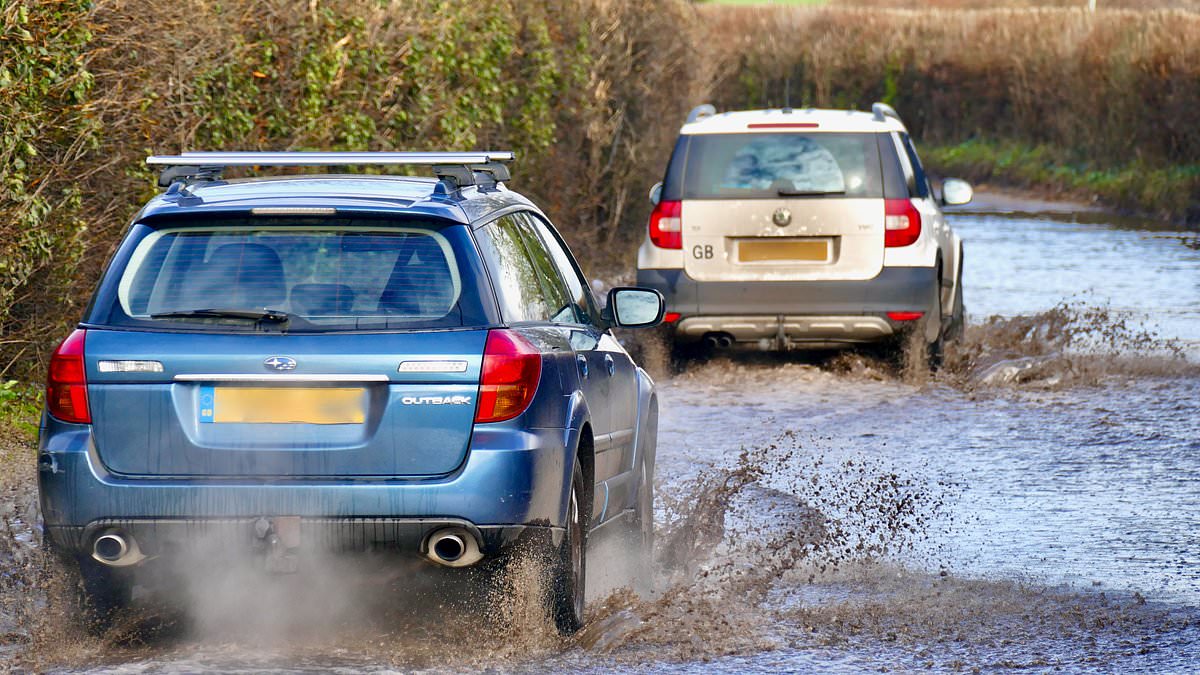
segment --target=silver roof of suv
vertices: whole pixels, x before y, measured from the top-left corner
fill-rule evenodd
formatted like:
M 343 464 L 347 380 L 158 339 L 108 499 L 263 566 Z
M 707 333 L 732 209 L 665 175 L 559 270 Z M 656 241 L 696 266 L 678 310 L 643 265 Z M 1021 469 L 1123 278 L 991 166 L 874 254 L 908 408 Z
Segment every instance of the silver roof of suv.
M 742 111 L 708 114 L 699 107 L 688 117 L 690 121 L 682 127 L 680 133 L 686 135 L 742 133 L 776 133 L 790 131 L 821 132 L 884 132 L 891 131 L 906 132 L 906 128 L 894 111 L 882 104 L 876 104 L 874 112 L 808 108 L 802 109 L 775 109 Z

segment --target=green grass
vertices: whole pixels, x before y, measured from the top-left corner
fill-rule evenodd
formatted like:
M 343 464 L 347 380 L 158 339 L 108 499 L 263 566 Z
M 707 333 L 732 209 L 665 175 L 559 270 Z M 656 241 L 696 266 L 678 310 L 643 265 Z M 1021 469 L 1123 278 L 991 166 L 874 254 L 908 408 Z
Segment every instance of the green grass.
M 922 154 L 932 170 L 940 174 L 960 176 L 975 181 L 985 181 L 1003 185 L 1048 189 L 1073 197 L 1092 199 L 1116 208 L 1152 214 L 1175 221 L 1200 224 L 1200 164 L 1168 166 L 1153 166 L 1137 161 L 1106 166 L 1073 160 L 1067 152 L 1048 146 L 1031 146 L 1018 143 L 972 140 L 957 145 L 923 146 Z
M 11 428 L 30 438 L 36 437 L 41 413 L 43 392 L 40 386 L 12 380 L 0 382 L 0 428 Z

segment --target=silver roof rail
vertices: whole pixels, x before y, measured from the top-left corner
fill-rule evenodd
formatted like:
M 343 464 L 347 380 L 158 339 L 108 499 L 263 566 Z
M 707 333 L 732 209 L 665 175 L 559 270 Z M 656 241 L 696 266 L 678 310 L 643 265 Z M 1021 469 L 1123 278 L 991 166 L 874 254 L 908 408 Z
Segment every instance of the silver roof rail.
M 488 174 L 494 183 L 511 179 L 506 164 L 514 159 L 512 151 L 480 151 L 476 152 L 187 152 L 172 156 L 152 156 L 147 158 L 146 165 L 164 167 L 157 182 L 162 188 L 180 180 L 217 180 L 226 167 L 242 166 L 431 166 L 439 178 L 452 180 L 456 186 L 474 185 L 478 183 L 475 173 Z
M 716 114 L 716 108 L 711 104 L 706 103 L 698 106 L 692 109 L 687 116 L 686 123 L 692 123 L 712 116 Z
M 872 106 L 872 111 L 875 121 L 880 122 L 884 122 L 889 117 L 894 119 L 899 122 L 903 123 L 899 115 L 893 107 L 885 103 L 879 102 L 875 102 Z

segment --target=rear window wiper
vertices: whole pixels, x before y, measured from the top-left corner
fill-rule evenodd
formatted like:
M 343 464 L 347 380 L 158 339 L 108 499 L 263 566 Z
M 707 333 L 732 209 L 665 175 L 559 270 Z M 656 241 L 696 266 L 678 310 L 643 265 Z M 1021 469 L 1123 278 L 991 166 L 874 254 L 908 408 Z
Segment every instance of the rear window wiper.
M 267 309 L 260 310 L 254 309 L 230 309 L 208 308 L 206 309 L 198 309 L 163 312 L 150 314 L 150 318 L 154 319 L 175 318 L 222 318 L 243 319 L 258 322 L 266 321 L 283 324 L 290 323 L 291 315 L 284 311 Z
M 833 195 L 844 195 L 846 190 L 816 191 L 790 190 L 786 189 L 780 189 L 776 191 L 779 196 L 788 197 L 822 196 Z

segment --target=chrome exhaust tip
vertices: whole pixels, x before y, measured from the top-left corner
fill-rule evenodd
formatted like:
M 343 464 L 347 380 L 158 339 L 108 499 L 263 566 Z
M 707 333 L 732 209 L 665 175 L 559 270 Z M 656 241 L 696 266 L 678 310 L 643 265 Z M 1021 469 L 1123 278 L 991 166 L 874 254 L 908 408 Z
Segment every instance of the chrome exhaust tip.
M 454 562 L 460 559 L 465 552 L 466 548 L 465 543 L 461 537 L 455 534 L 448 534 L 437 539 L 432 545 L 434 555 L 440 560 L 447 562 Z
M 432 561 L 441 565 L 451 567 L 464 567 L 472 565 L 479 561 L 483 557 L 478 542 L 473 535 L 464 528 L 458 527 L 447 527 L 436 531 L 427 538 L 424 550 L 426 556 Z
M 135 565 L 146 558 L 141 552 L 135 541 L 115 529 L 102 534 L 94 540 L 92 558 L 103 564 L 114 567 L 121 567 Z
M 734 342 L 733 336 L 728 333 L 718 332 L 709 333 L 704 336 L 704 341 L 707 347 L 714 350 L 719 349 L 727 349 L 733 346 Z
M 118 561 L 129 551 L 129 546 L 125 539 L 119 534 L 113 533 L 100 536 L 95 540 L 93 548 L 94 557 L 102 562 L 111 563 Z

